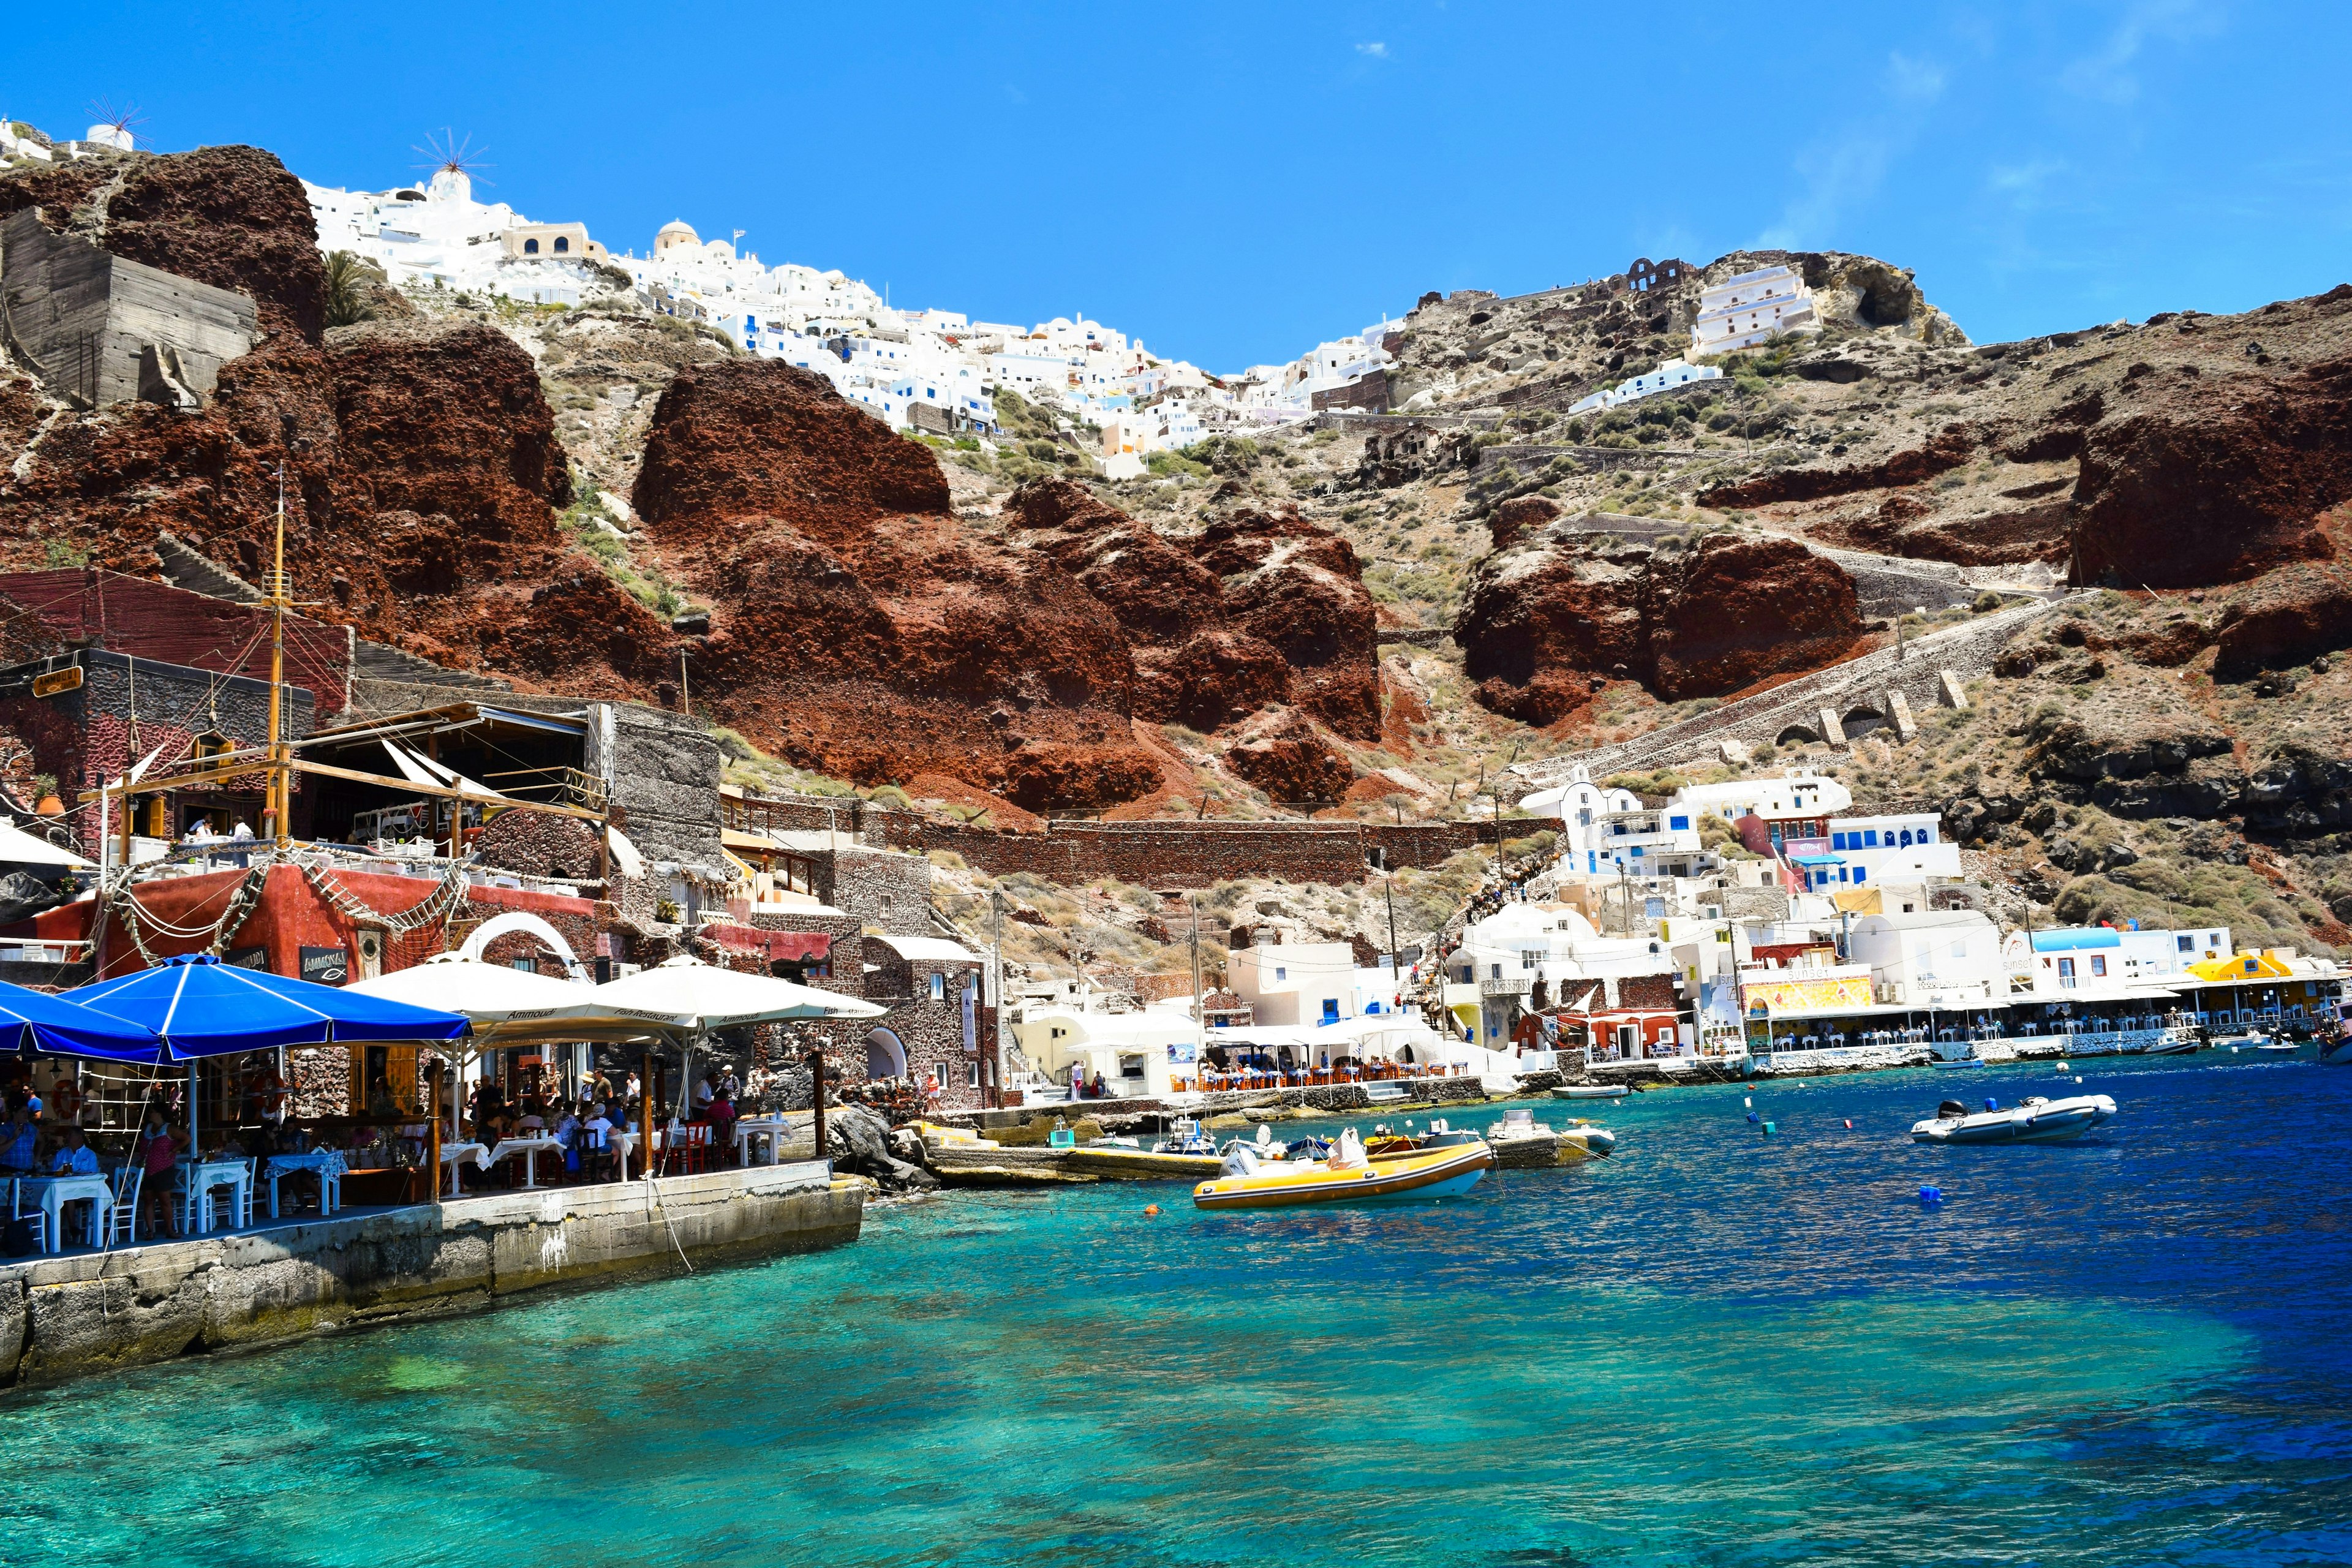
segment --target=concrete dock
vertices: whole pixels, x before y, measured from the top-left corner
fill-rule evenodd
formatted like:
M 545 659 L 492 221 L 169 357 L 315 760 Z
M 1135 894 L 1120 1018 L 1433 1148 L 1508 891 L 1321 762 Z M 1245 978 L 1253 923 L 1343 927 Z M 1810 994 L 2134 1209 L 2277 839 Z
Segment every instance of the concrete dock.
M 829 1248 L 857 1238 L 867 1189 L 861 1181 L 834 1178 L 824 1163 L 803 1163 L 646 1181 L 512 1192 L 264 1226 L 206 1237 L 29 1259 L 0 1266 L 0 1381 L 32 1386 L 215 1349 L 288 1342 L 330 1329 L 473 1310 L 515 1293 L 575 1280 L 680 1270 L 680 1254 L 695 1261 Z

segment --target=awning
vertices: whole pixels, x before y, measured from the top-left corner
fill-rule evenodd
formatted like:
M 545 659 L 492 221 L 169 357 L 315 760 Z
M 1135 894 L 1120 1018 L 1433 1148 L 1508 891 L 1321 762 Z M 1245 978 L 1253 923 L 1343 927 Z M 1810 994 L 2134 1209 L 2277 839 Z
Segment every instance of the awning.
M 693 1016 L 620 1004 L 604 994 L 601 987 L 444 952 L 406 969 L 352 984 L 344 992 L 420 1006 L 432 1006 L 465 1016 L 476 1045 L 482 1049 L 582 1041 L 618 1044 L 668 1037 L 692 1032 L 698 1024 Z
M 77 988 L 63 997 L 145 1026 L 166 1039 L 169 1059 L 177 1060 L 278 1047 L 337 1044 L 452 1040 L 465 1034 L 468 1021 L 462 1016 L 228 965 L 209 955 L 184 955 L 126 977 Z

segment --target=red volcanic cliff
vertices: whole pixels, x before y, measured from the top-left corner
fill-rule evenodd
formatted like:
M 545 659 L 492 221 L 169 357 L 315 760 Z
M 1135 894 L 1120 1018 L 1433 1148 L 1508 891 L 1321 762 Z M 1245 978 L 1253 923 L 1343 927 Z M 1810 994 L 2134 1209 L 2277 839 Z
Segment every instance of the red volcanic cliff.
M 0 563 L 17 568 L 45 564 L 58 545 L 131 574 L 154 574 L 156 535 L 168 531 L 252 578 L 267 566 L 282 465 L 289 563 L 304 595 L 325 601 L 310 613 L 442 663 L 596 695 L 647 695 L 673 658 L 667 629 L 567 542 L 552 511 L 570 499 L 568 466 L 530 354 L 487 325 L 363 324 L 315 343 L 323 285 L 301 186 L 265 153 L 230 147 L 0 177 L 0 209 L 37 206 L 44 225 L 93 234 L 135 259 L 256 296 L 266 334 L 255 351 L 223 365 L 214 398 L 192 413 L 132 402 L 89 413 L 43 406 L 36 387 L 19 375 L 0 390 Z
M 945 484 L 928 448 L 898 437 L 810 374 L 770 362 L 738 361 L 682 372 L 656 408 L 634 500 L 670 570 L 715 605 L 714 633 L 690 660 L 695 689 L 733 725 L 799 763 L 872 783 L 931 772 L 973 783 L 1031 808 L 1096 806 L 1134 798 L 1158 786 L 1160 764 L 1133 741 L 1130 720 L 1181 721 L 1210 731 L 1265 707 L 1289 703 L 1348 735 L 1379 735 L 1370 602 L 1349 546 L 1293 515 L 1236 514 L 1188 539 L 1162 536 L 1066 480 L 1034 483 L 1015 494 L 1003 528 L 949 516 Z
M 230 145 L 155 158 L 89 159 L 0 179 L 0 217 L 37 205 L 47 227 L 82 234 L 119 256 L 221 288 L 242 290 L 256 299 L 260 327 L 318 341 L 325 321 L 325 275 L 305 192 L 274 155 L 257 148 Z
M 734 361 L 681 372 L 657 405 L 634 500 L 670 572 L 714 605 L 714 632 L 690 657 L 690 680 L 705 703 L 758 742 L 801 763 L 871 784 L 940 772 L 1036 807 L 1098 805 L 1131 798 L 1157 785 L 1159 766 L 1132 739 L 1128 698 L 1133 669 L 1117 619 L 1057 563 L 948 515 L 946 486 L 928 448 L 899 437 L 812 374 L 772 362 Z
M 1608 679 L 1633 679 L 1668 701 L 1729 693 L 1773 677 L 1806 672 L 1853 655 L 1864 633 L 1853 582 L 1844 569 L 1791 540 L 1717 535 L 1674 552 L 1575 539 L 1500 552 L 1482 563 L 1454 628 L 1478 701 L 1495 711 L 1535 724 L 1553 724 L 1575 712 Z
M 1380 699 L 1375 658 L 1375 611 L 1351 544 L 1287 509 L 1276 513 L 1246 509 L 1215 520 L 1198 535 L 1168 535 L 1122 513 L 1071 480 L 1033 480 L 1014 494 L 1006 512 L 1026 543 L 1063 565 L 1110 608 L 1135 650 L 1137 716 L 1211 731 L 1271 705 L 1292 703 L 1345 737 L 1371 742 L 1380 736 Z

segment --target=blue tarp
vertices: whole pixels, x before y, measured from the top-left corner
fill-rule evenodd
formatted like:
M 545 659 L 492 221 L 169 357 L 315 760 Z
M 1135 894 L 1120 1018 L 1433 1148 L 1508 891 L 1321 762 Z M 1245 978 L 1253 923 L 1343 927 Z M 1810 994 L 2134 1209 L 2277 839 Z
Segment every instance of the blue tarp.
M 166 1038 L 169 1053 L 154 1059 L 180 1060 L 277 1047 L 373 1042 L 441 1041 L 462 1037 L 468 1025 L 464 1016 L 415 1006 L 226 964 L 207 954 L 173 957 L 160 967 L 64 993 L 65 998 L 144 1026 Z
M 29 1054 L 91 1057 L 122 1061 L 147 1062 L 158 1059 L 163 1043 L 144 1026 L 92 1009 L 72 1000 L 0 981 L 0 1049 Z

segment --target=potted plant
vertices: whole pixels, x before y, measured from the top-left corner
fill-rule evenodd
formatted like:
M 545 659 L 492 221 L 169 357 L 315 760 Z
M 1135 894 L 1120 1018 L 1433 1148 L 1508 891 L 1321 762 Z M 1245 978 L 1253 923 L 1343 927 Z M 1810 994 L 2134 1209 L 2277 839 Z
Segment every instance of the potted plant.
M 34 808 L 37 814 L 46 817 L 61 817 L 65 813 L 65 806 L 58 794 L 58 778 L 52 773 L 38 773 L 32 779 L 32 792 L 37 797 Z

